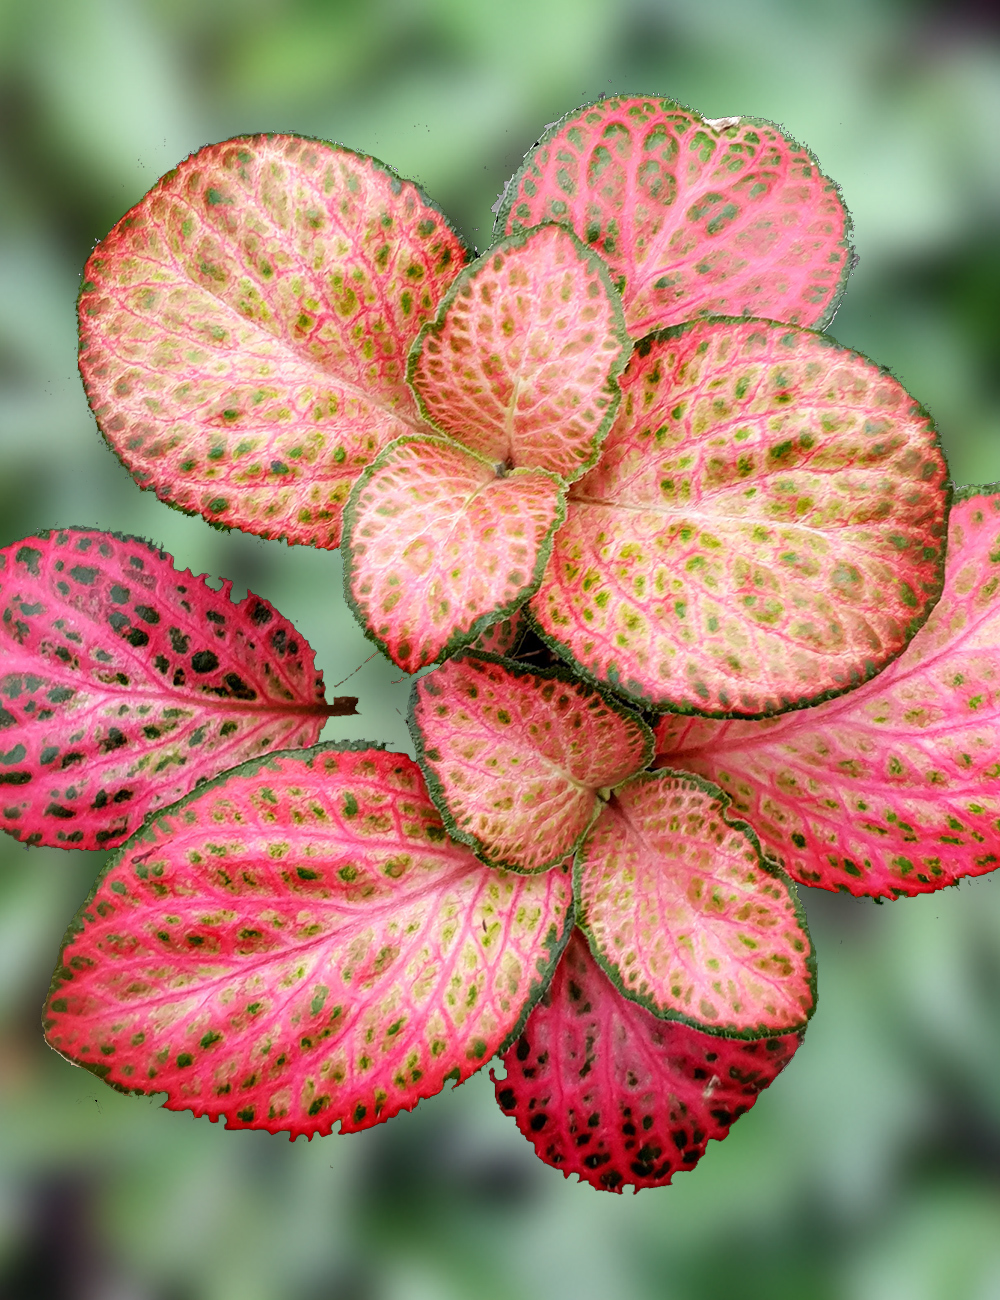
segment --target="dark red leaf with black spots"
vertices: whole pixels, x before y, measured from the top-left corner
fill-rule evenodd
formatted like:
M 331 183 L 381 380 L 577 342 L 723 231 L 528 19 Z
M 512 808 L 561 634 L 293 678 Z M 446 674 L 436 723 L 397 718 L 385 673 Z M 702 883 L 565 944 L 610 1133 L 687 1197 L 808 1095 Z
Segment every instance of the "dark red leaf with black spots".
M 267 756 L 225 774 L 148 822 L 111 860 L 68 932 L 46 1009 L 47 1039 L 55 1049 L 121 1090 L 167 1094 L 166 1108 L 226 1119 L 229 1126 L 308 1134 L 365 1129 L 473 1074 L 517 1035 L 549 979 L 568 935 L 573 900 L 568 865 L 535 878 L 490 870 L 449 840 L 416 766 L 407 756 L 358 746 L 330 746 Z
M 710 1139 L 724 1140 L 732 1123 L 752 1107 L 759 1093 L 773 1082 L 802 1042 L 801 1032 L 750 1042 L 708 1035 L 684 1024 L 661 1020 L 620 995 L 594 961 L 582 932 L 575 930 L 548 990 L 530 1015 L 521 1037 L 503 1056 L 506 1079 L 492 1073 L 498 1102 L 546 1163 L 601 1190 L 639 1189 L 667 1185 L 675 1173 L 695 1167 Z
M 230 582 L 217 593 L 202 578 L 174 568 L 170 556 L 139 539 L 89 530 L 52 530 L 18 542 L 0 552 L 0 826 L 22 841 L 68 848 L 103 849 L 124 841 L 149 812 L 172 802 L 203 780 L 269 750 L 315 744 L 328 715 L 355 713 L 356 698 L 340 697 L 328 706 L 311 646 L 268 602 L 251 594 L 238 604 L 230 600 Z

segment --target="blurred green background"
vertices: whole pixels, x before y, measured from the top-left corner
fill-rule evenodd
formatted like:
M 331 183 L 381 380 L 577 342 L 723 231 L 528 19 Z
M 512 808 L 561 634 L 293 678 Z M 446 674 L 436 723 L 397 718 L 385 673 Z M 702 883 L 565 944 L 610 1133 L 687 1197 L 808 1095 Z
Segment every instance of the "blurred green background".
M 957 482 L 1000 480 L 1000 240 L 1000 55 L 993 7 L 880 0 L 302 0 L 0 0 L 0 545 L 45 525 L 91 524 L 149 536 L 197 572 L 228 576 L 273 600 L 310 637 L 331 686 L 357 668 L 371 652 L 341 603 L 339 557 L 216 532 L 140 493 L 97 436 L 76 374 L 74 299 L 88 250 L 169 166 L 203 143 L 254 130 L 300 131 L 374 153 L 423 185 L 482 250 L 499 190 L 546 123 L 599 94 L 627 90 L 673 96 L 714 117 L 744 113 L 778 121 L 813 149 L 852 207 L 861 259 L 832 332 L 893 370 L 938 419 Z M 803 1049 L 756 1109 L 675 1186 L 636 1197 L 601 1195 L 546 1168 L 495 1105 L 486 1075 L 362 1136 L 301 1141 L 224 1129 L 113 1092 L 44 1048 L 38 1014 L 60 937 L 100 865 L 96 855 L 25 849 L 6 838 L 0 846 L 0 1296 L 34 1300 L 564 1300 L 998 1300 L 1000 1296 L 1000 889 L 990 877 L 931 897 L 884 906 L 804 890 L 820 958 L 820 1007 Z M 377 656 L 352 678 L 363 716 L 331 725 L 327 736 L 369 736 L 405 749 L 406 680 Z

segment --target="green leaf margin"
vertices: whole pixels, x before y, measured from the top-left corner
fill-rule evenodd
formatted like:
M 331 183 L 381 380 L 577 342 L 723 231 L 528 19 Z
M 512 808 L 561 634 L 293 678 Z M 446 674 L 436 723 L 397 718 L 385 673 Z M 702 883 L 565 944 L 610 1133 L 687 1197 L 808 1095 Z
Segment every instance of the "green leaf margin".
M 752 826 L 743 819 L 730 817 L 727 812 L 733 801 L 720 787 L 700 776 L 678 769 L 660 768 L 653 771 L 641 772 L 623 782 L 616 790 L 632 782 L 658 780 L 662 777 L 685 779 L 719 803 L 721 816 L 726 825 L 744 834 L 750 842 L 762 871 L 784 885 L 792 902 L 795 916 L 809 942 L 810 951 L 806 959 L 812 1005 L 802 1024 L 774 1030 L 753 1030 L 735 1031 L 707 1025 L 694 1018 L 673 1010 L 663 1010 L 647 999 L 624 987 L 617 968 L 607 960 L 601 952 L 582 914 L 581 884 L 586 843 L 582 844 L 575 857 L 573 882 L 574 911 L 577 915 L 577 924 L 585 935 L 592 955 L 621 996 L 644 1008 L 659 1019 L 678 1021 L 712 1036 L 749 1041 L 777 1037 L 794 1032 L 804 1032 L 815 1013 L 818 1001 L 816 948 L 809 929 L 806 912 L 798 893 L 795 882 L 771 859 L 763 852 L 757 835 Z
M 416 708 L 421 677 L 411 688 L 406 720 L 415 749 L 416 760 L 423 774 L 431 799 L 441 816 L 450 838 L 469 847 L 480 861 L 492 868 L 527 876 L 537 876 L 555 868 L 579 850 L 605 803 L 596 792 L 593 812 L 585 828 L 570 846 L 542 866 L 529 870 L 511 862 L 491 860 L 487 849 L 476 835 L 458 828 L 449 809 L 442 784 L 426 759 L 424 737 L 416 718 Z M 652 730 L 640 714 L 602 687 L 582 680 L 561 664 L 535 668 L 525 662 L 487 652 L 470 652 L 456 657 L 456 662 L 466 659 L 476 659 L 498 665 L 515 677 L 534 676 L 592 689 L 607 706 L 625 720 L 637 723 L 645 739 L 644 760 L 638 771 L 644 771 L 655 757 L 655 739 Z

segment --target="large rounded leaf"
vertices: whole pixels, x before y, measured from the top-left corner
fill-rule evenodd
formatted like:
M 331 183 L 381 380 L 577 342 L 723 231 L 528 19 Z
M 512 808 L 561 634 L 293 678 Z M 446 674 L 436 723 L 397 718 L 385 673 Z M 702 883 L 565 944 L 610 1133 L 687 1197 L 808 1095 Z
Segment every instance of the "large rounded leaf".
M 509 233 L 547 221 L 563 221 L 607 260 L 623 295 L 627 324 L 633 336 L 704 315 L 746 315 L 823 328 L 833 319 L 851 267 L 850 220 L 835 184 L 821 172 L 814 156 L 772 123 L 747 117 L 710 121 L 668 99 L 616 96 L 571 112 L 545 133 L 507 187 L 495 229 Z
M 408 349 L 468 256 L 462 242 L 420 191 L 375 160 L 340 147 L 287 135 L 241 137 L 201 149 L 168 174 L 102 240 L 87 263 L 80 301 L 80 367 L 93 411 L 105 436 L 141 486 L 181 509 L 267 537 L 326 547 L 339 545 L 341 509 L 358 474 L 391 439 L 423 425 L 404 377 Z
M 409 724 L 430 791 L 453 837 L 472 846 L 483 860 L 500 867 L 530 872 L 555 866 L 576 849 L 599 806 L 598 790 L 616 785 L 648 764 L 652 753 L 652 734 L 637 715 L 561 669 L 530 671 L 524 666 L 485 658 L 451 660 L 413 684 Z
M 366 1128 L 475 1073 L 521 1025 L 545 985 L 564 943 L 572 904 L 566 870 L 532 878 L 491 871 L 448 839 L 414 762 L 374 749 L 321 747 L 247 764 L 177 804 L 142 829 L 111 861 L 68 933 L 45 1013 L 48 1042 L 60 1052 L 124 1091 L 167 1092 L 166 1107 L 227 1118 L 229 1126 L 313 1134 Z
M 0 827 L 27 843 L 94 849 L 121 843 L 152 809 L 171 803 L 205 779 L 269 750 L 315 744 L 328 715 L 355 713 L 356 698 L 344 696 L 327 705 L 311 647 L 269 603 L 253 595 L 233 604 L 229 582 L 217 593 L 202 578 L 174 568 L 170 556 L 141 540 L 109 533 L 74 529 L 42 532 L 0 552 Z
M 759 1093 L 773 1082 L 802 1042 L 800 1033 L 747 1042 L 705 1034 L 679 1022 L 665 1022 L 620 996 L 593 959 L 579 929 L 573 933 L 547 992 L 533 1011 L 518 1042 L 503 1057 L 506 1079 L 493 1077 L 500 1106 L 516 1123 L 542 1160 L 569 1176 L 572 1172 L 599 1190 L 620 1191 L 667 1185 L 676 1172 L 694 1168 L 711 1139 L 725 1139 L 733 1122 L 752 1107 Z
M 643 341 L 623 378 L 624 400 L 599 465 L 570 489 L 567 516 L 531 612 L 554 650 L 595 680 L 606 681 L 652 707 L 713 714 L 767 715 L 856 687 L 899 654 L 933 607 L 942 586 L 949 490 L 946 465 L 931 421 L 892 376 L 825 336 L 757 320 L 696 323 Z
M 685 772 L 642 773 L 619 787 L 591 830 L 576 860 L 578 916 L 595 956 L 620 991 L 660 1017 L 682 1020 L 708 1032 L 749 1038 L 773 1035 L 804 1027 L 815 1001 L 815 965 L 804 917 L 791 884 L 761 855 L 758 841 L 746 823 L 728 820 L 728 798 L 715 786 Z
M 501 242 L 459 275 L 442 303 L 436 321 L 425 326 L 410 357 L 409 376 L 425 415 L 442 431 L 489 460 L 512 467 L 544 468 L 572 481 L 594 463 L 619 401 L 618 377 L 631 351 L 620 302 L 603 261 L 560 225 L 549 225 Z
M 543 470 L 498 471 L 495 465 L 447 438 L 401 438 L 382 453 L 355 486 L 345 516 L 344 581 L 346 598 L 369 636 L 404 670 L 411 673 L 468 645 L 486 628 L 511 614 L 536 590 L 551 551 L 552 535 L 564 518 L 564 488 L 559 478 Z
M 894 896 L 924 893 L 1000 867 L 1000 698 L 996 685 L 1000 639 L 1000 496 L 990 490 L 974 489 L 952 509 L 945 588 L 937 607 L 901 657 L 872 682 L 833 702 L 765 722 L 694 720 L 665 716 L 657 733 L 660 762 L 704 774 L 727 790 L 736 808 L 751 820 L 765 849 L 802 883 L 859 895 Z

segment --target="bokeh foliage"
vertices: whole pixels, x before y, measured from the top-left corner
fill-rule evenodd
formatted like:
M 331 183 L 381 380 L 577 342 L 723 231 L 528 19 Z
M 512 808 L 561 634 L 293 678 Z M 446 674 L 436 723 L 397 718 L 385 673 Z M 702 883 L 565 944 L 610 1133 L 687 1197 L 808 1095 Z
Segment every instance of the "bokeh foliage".
M 315 644 L 330 687 L 372 653 L 341 601 L 340 557 L 216 532 L 140 493 L 98 437 L 76 376 L 74 302 L 83 261 L 95 241 L 169 167 L 204 142 L 268 128 L 316 135 L 371 152 L 422 183 L 480 249 L 489 243 L 496 196 L 546 122 L 604 91 L 669 94 L 713 117 L 744 113 L 782 122 L 845 188 L 861 257 L 832 333 L 890 367 L 938 420 L 957 482 L 1000 480 L 1000 253 L 995 235 L 1000 207 L 1000 53 L 987 6 L 935 6 L 888 0 L 528 0 L 155 0 L 0 0 L 0 545 L 46 525 L 95 525 L 151 537 L 196 571 L 228 576 L 273 601 Z M 991 876 L 936 895 L 884 906 L 805 890 L 822 970 L 819 1012 L 791 1068 L 694 1172 L 638 1199 L 600 1196 L 543 1166 L 495 1105 L 485 1076 L 359 1137 L 300 1141 L 225 1130 L 112 1092 L 44 1048 L 37 1017 L 61 935 L 99 868 L 98 856 L 32 849 L 0 843 L 0 1293 L 19 1298 L 126 1296 L 142 1300 L 336 1300 L 697 1299 L 737 1295 L 743 1300 L 989 1300 L 1000 1293 L 1000 894 Z M 350 679 L 363 714 L 331 723 L 325 737 L 384 739 L 405 750 L 407 681 L 378 655 Z

